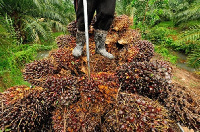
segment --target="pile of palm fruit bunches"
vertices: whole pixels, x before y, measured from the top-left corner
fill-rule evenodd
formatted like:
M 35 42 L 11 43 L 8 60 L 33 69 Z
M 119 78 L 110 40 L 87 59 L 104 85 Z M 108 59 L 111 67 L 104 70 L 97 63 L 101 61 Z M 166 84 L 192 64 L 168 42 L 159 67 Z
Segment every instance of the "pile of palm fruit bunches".
M 87 70 L 86 49 L 84 46 L 84 53 L 81 57 L 76 58 L 72 55 L 72 51 L 76 44 L 76 25 L 74 21 L 68 25 L 68 29 L 71 35 L 67 35 L 59 36 L 56 40 L 59 48 L 50 52 L 49 56 L 45 59 L 35 61 L 26 65 L 23 73 L 24 79 L 30 83 L 34 87 L 20 86 L 12 87 L 0 94 L 0 130 L 5 131 L 37 131 L 74 132 L 79 131 L 84 132 L 101 131 L 105 132 L 150 131 L 159 131 L 180 132 L 177 122 L 195 130 L 200 130 L 200 104 L 197 98 L 193 96 L 187 88 L 176 85 L 171 82 L 172 74 L 172 68 L 168 62 L 151 60 L 154 54 L 154 48 L 152 43 L 146 40 L 141 40 L 141 36 L 139 32 L 129 28 L 132 22 L 127 15 L 122 15 L 115 18 L 107 36 L 106 45 L 107 51 L 113 54 L 116 58 L 111 60 L 95 53 L 95 47 L 93 31 L 93 26 L 90 27 L 90 54 L 91 78 L 88 80 Z

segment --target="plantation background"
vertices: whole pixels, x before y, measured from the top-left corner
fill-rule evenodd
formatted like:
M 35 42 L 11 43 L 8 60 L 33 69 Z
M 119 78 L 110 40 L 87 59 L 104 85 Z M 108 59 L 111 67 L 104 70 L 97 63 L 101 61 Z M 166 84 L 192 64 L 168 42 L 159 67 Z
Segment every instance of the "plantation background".
M 42 51 L 48 51 L 57 48 L 57 44 L 54 42 L 56 37 L 62 34 L 68 34 L 66 25 L 75 19 L 75 14 L 72 1 L 70 0 L 16 0 L 0 0 L 0 75 L 0 92 L 12 86 L 24 84 L 29 86 L 29 84 L 23 80 L 21 69 L 22 70 L 26 63 L 36 60 L 38 53 Z M 131 28 L 139 30 L 141 32 L 143 39 L 149 40 L 154 44 L 155 50 L 158 54 L 162 55 L 164 60 L 168 60 L 172 63 L 176 65 L 178 57 L 174 54 L 174 51 L 182 53 L 187 55 L 187 64 L 191 67 L 195 68 L 196 70 L 195 74 L 199 75 L 200 63 L 200 0 L 118 0 L 116 7 L 116 15 L 120 15 L 125 14 L 133 18 L 133 25 Z

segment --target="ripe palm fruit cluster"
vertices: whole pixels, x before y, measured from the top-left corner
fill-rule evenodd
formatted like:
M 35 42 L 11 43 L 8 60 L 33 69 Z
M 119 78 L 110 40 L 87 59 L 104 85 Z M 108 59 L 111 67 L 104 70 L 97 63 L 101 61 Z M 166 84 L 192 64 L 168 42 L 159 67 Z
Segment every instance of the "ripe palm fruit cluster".
M 168 114 L 164 107 L 157 103 L 147 98 L 135 94 L 123 93 L 119 93 L 117 100 L 112 110 L 111 110 L 105 115 L 104 120 L 102 127 L 103 131 L 109 132 L 114 131 L 119 132 L 119 131 L 123 132 L 142 131 L 148 132 L 146 131 L 178 131 L 173 121 L 169 119 Z
M 153 57 L 154 53 L 154 47 L 152 43 L 146 40 L 139 40 L 135 45 L 139 50 L 138 54 L 135 56 L 134 60 L 138 62 L 139 61 L 151 61 L 149 60 Z
M 117 75 L 119 78 L 119 80 L 122 84 L 121 88 L 123 89 L 121 90 L 127 90 L 133 93 L 138 93 L 142 95 L 148 96 L 148 97 L 157 99 L 159 96 L 163 96 L 165 93 L 167 89 L 168 91 L 171 87 L 171 74 L 172 70 L 170 66 L 166 63 L 162 61 L 157 61 L 149 62 L 146 61 L 142 62 L 138 62 L 126 63 L 121 66 L 117 71 Z
M 25 80 L 31 83 L 31 81 L 35 79 L 39 79 L 43 77 L 48 76 L 50 74 L 52 74 L 58 70 L 58 68 L 53 65 L 50 61 L 51 60 L 47 60 L 45 59 L 43 60 L 35 61 L 31 63 L 27 64 L 26 65 L 23 73 L 24 77 Z
M 74 37 L 76 37 L 77 28 L 76 23 L 76 21 L 73 21 L 67 25 L 67 29 L 70 34 Z
M 175 87 L 174 86 L 170 92 L 168 90 L 168 96 L 167 98 L 163 98 L 165 107 L 169 109 L 170 113 L 170 116 L 177 121 L 180 122 L 185 125 L 197 130 L 200 130 L 200 106 L 198 102 L 199 101 L 197 97 L 197 100 L 195 99 L 187 88 L 177 85 Z
M 51 128 L 51 107 L 50 109 L 51 104 L 52 103 L 47 100 L 46 100 L 44 96 L 41 96 L 43 92 L 45 92 L 43 88 L 38 87 L 30 89 L 29 87 L 23 86 L 16 87 L 18 86 L 9 89 L 4 92 L 1 96 L 2 100 L 0 100 L 1 111 L 0 114 L 0 129 L 3 130 L 10 129 L 10 131 L 30 131 L 34 130 L 38 131 L 47 130 Z
M 126 29 L 126 30 L 119 33 L 119 37 L 120 37 L 118 41 L 118 43 L 123 45 L 128 44 L 134 44 L 134 43 L 139 41 L 141 38 L 141 36 L 139 32 L 135 30 L 131 29 Z
M 130 27 L 133 23 L 132 19 L 131 19 L 126 15 L 122 15 L 115 17 L 115 19 L 113 21 L 113 23 L 111 27 L 113 29 L 116 31 L 120 31 L 125 30 Z
M 76 41 L 75 43 L 76 38 L 71 35 L 60 35 L 62 36 L 58 36 L 55 41 L 56 41 L 59 48 L 69 47 L 69 43 L 71 45 L 76 45 Z
M 73 48 L 67 47 L 69 48 L 60 48 L 56 51 L 50 53 L 50 57 L 49 57 L 52 63 L 58 67 L 63 68 L 67 70 L 69 70 L 74 73 L 78 75 L 78 70 L 77 72 L 79 65 L 79 59 L 74 57 L 72 54 L 72 52 Z

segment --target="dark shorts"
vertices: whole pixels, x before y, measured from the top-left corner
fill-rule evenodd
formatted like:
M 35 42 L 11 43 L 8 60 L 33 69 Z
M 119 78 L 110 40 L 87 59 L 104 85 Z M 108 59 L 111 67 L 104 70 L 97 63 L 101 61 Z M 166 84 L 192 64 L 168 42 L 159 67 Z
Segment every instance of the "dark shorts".
M 94 25 L 94 28 L 97 29 L 104 30 L 108 30 L 110 27 L 112 23 L 114 16 L 116 0 L 87 0 L 88 12 L 88 24 L 90 25 L 94 15 L 95 11 L 96 11 L 97 20 Z M 74 0 L 74 5 L 76 13 L 76 18 L 78 29 L 78 30 L 83 31 L 85 30 L 84 21 L 83 3 L 83 0 Z

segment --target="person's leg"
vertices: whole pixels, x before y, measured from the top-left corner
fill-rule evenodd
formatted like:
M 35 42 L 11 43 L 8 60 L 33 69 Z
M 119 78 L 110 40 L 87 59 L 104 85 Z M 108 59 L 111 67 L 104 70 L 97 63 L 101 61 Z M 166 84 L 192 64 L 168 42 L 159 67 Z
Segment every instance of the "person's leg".
M 82 55 L 83 47 L 85 43 L 85 31 L 84 33 L 85 29 L 84 19 L 83 2 L 83 0 L 74 0 L 74 5 L 76 13 L 77 28 L 78 30 L 77 29 L 76 40 L 76 47 L 73 49 L 72 54 L 77 57 L 81 56 Z M 95 11 L 95 2 L 92 0 L 87 0 L 88 4 L 87 2 L 88 10 L 88 24 L 90 25 L 92 19 Z
M 84 16 L 83 1 L 84 0 L 75 0 L 75 3 L 74 3 L 76 10 L 75 8 L 76 13 L 76 17 L 77 25 L 79 31 L 85 31 Z M 88 25 L 92 24 L 91 23 L 91 21 L 93 18 L 97 2 L 96 4 L 95 0 L 87 0 L 87 4 L 88 10 L 87 9 L 88 15 Z
M 97 6 L 97 20 L 95 24 L 95 27 L 96 29 L 105 30 L 107 31 L 110 27 L 112 23 L 114 16 L 115 10 L 116 0 L 99 0 L 99 4 Z
M 104 56 L 110 59 L 113 59 L 114 57 L 113 55 L 107 52 L 105 46 L 105 42 L 107 34 L 107 31 L 110 27 L 112 23 L 114 16 L 116 0 L 99 0 L 99 4 L 96 6 L 98 6 L 96 12 L 97 10 L 97 20 L 95 24 L 95 38 L 94 36 L 96 47 L 96 53 L 99 53 Z

